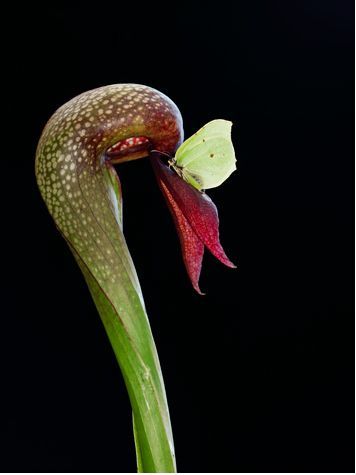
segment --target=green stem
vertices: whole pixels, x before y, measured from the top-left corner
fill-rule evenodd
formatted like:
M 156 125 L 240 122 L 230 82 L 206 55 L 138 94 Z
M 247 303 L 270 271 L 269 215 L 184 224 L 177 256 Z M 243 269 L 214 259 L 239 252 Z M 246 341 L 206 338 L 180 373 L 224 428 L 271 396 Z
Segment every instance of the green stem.
M 74 250 L 72 250 L 82 271 L 100 315 L 123 375 L 125 381 L 133 411 L 133 424 L 136 449 L 138 472 L 175 472 L 176 470 L 173 439 L 168 408 L 160 365 L 146 312 L 142 305 L 138 306 L 136 313 L 132 317 L 136 319 L 141 329 L 141 336 L 140 341 L 134 340 L 121 321 L 115 308 L 99 287 L 97 283 Z

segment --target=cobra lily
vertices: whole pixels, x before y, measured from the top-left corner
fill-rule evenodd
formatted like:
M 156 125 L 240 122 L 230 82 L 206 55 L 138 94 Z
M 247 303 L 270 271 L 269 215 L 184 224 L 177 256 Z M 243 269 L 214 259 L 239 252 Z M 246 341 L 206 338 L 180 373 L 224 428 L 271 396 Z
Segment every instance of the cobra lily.
M 219 236 L 219 221 L 217 209 L 215 205 L 208 195 L 199 191 L 179 177 L 171 168 L 162 162 L 159 152 L 151 152 L 151 161 L 157 181 L 166 201 L 173 218 L 180 240 L 183 258 L 188 275 L 194 288 L 199 294 L 203 295 L 199 287 L 199 279 L 201 271 L 204 248 L 206 248 L 222 263 L 231 268 L 236 267 L 227 257 L 220 243 Z
M 68 244 L 84 276 L 99 313 L 125 380 L 132 408 L 138 472 L 176 472 L 174 445 L 167 400 L 159 361 L 149 322 L 139 281 L 123 232 L 121 186 L 113 165 L 151 155 L 151 160 L 159 183 L 175 221 L 181 241 L 184 261 L 194 288 L 201 294 L 198 283 L 204 249 L 208 248 L 221 262 L 233 268 L 219 243 L 217 210 L 206 194 L 194 189 L 205 181 L 192 170 L 185 170 L 182 163 L 174 162 L 172 171 L 160 159 L 160 154 L 172 155 L 182 143 L 183 135 L 182 119 L 178 107 L 165 95 L 147 86 L 131 84 L 118 84 L 87 91 L 66 103 L 52 115 L 41 135 L 36 154 L 36 177 L 41 194 L 56 225 Z M 214 186 L 232 171 L 228 162 L 225 174 L 221 170 Z M 220 151 L 222 159 L 229 158 L 223 144 Z M 189 171 L 192 185 L 184 181 Z M 213 168 L 217 166 L 215 160 L 208 163 Z

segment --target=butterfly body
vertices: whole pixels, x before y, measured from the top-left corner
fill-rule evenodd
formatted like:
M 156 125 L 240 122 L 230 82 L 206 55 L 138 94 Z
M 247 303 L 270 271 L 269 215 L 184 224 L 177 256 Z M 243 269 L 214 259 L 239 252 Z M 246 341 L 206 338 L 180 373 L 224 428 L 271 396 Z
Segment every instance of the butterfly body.
M 171 168 L 185 181 L 201 192 L 204 192 L 203 184 L 199 176 L 191 172 L 188 172 L 185 168 L 178 165 L 176 160 L 177 159 L 174 158 L 170 159 L 168 163 Z

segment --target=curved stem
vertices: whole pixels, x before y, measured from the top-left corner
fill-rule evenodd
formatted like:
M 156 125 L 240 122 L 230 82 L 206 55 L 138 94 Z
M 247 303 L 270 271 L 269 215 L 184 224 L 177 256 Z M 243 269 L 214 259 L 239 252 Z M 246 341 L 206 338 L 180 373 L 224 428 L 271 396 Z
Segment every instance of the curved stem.
M 122 200 L 119 180 L 106 152 L 114 151 L 113 161 L 118 162 L 143 157 L 151 147 L 172 154 L 182 140 L 182 121 L 178 109 L 166 96 L 146 86 L 132 85 L 113 85 L 87 92 L 73 99 L 58 110 L 52 117 L 46 126 L 39 143 L 36 156 L 36 176 L 41 193 L 58 228 L 70 247 L 84 276 L 100 315 L 123 375 L 132 407 L 138 471 L 143 472 L 174 472 L 176 468 L 172 433 L 164 385 L 161 370 L 149 323 L 139 282 L 122 230 Z

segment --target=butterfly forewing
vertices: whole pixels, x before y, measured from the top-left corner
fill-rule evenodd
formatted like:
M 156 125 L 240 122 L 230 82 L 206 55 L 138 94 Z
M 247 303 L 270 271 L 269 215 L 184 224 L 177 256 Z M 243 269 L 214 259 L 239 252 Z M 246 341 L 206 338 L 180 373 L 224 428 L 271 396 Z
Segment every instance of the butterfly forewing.
M 218 186 L 225 181 L 236 168 L 235 163 L 236 162 L 234 150 L 231 140 L 231 130 L 232 122 L 219 119 L 210 122 L 204 126 L 195 134 L 184 142 L 177 151 L 176 156 L 176 164 L 184 171 L 183 178 L 196 188 L 200 189 L 212 188 Z

